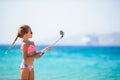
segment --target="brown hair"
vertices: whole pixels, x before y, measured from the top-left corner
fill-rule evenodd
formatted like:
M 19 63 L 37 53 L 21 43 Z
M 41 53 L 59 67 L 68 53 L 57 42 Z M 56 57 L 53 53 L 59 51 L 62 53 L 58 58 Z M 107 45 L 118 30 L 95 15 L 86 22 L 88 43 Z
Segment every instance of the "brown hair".
M 16 42 L 18 38 L 22 38 L 26 33 L 28 33 L 30 28 L 29 25 L 24 25 L 26 24 L 22 25 L 19 27 L 17 35 L 13 42 L 10 46 L 6 52 L 7 54 L 9 51 L 15 43 Z

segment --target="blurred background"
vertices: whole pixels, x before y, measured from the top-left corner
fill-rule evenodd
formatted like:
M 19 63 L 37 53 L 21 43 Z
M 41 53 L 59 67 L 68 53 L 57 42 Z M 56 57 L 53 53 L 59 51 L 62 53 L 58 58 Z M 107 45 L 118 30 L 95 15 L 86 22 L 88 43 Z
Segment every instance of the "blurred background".
M 55 41 L 60 37 L 59 30 L 63 30 L 65 34 L 63 38 L 48 52 L 39 59 L 35 59 L 34 65 L 35 76 L 35 80 L 120 80 L 120 0 L 0 0 L 0 57 L 0 80 L 20 80 L 20 65 L 22 61 L 22 56 L 20 46 L 22 39 L 18 39 L 15 45 L 10 51 L 8 55 L 5 54 L 5 52 L 13 41 L 17 34 L 18 29 L 20 25 L 24 24 L 28 24 L 31 28 L 33 33 L 33 37 L 31 40 L 35 41 L 36 46 L 36 50 L 39 51 L 51 44 Z
M 32 39 L 36 44 L 45 45 L 52 43 L 55 39 L 59 37 L 59 31 L 62 30 L 65 32 L 65 36 L 64 40 L 57 44 L 60 45 L 108 45 L 112 45 L 119 46 L 120 44 L 120 1 L 118 0 L 49 0 L 24 0 L 19 0 L 21 1 L 13 0 L 1 0 L 0 3 L 0 29 L 0 44 L 9 44 L 13 41 L 16 36 L 19 26 L 23 24 L 27 24 L 31 27 L 34 34 Z M 22 41 L 18 39 L 17 44 L 18 44 Z

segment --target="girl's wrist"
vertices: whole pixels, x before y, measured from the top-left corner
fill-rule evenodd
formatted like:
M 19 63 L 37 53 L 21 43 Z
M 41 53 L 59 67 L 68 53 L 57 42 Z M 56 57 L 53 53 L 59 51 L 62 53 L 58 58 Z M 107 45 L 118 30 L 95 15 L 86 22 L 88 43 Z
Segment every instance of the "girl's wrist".
M 40 51 L 40 54 L 44 55 L 42 54 L 46 53 L 44 51 Z

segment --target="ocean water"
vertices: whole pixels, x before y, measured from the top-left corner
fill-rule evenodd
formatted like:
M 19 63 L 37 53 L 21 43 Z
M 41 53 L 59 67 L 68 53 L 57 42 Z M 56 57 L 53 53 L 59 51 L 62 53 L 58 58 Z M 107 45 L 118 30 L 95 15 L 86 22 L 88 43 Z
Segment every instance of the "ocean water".
M 91 47 L 73 46 L 56 46 L 52 48 L 50 52 L 45 53 L 41 58 L 35 60 L 34 64 L 35 80 L 120 80 L 120 47 Z M 20 46 L 15 46 L 11 49 L 10 53 L 6 55 L 4 52 L 8 47 L 8 45 L 0 45 L 0 80 L 19 80 L 20 78 L 20 66 L 22 59 L 21 51 L 20 50 Z M 37 50 L 38 52 L 46 46 L 36 46 Z

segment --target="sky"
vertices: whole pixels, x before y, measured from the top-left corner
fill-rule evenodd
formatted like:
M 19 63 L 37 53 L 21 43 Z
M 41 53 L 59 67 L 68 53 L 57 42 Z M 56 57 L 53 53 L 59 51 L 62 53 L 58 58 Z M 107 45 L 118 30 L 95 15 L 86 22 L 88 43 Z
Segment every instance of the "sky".
M 84 34 L 89 34 L 93 33 L 96 34 L 109 33 L 120 32 L 120 0 L 0 0 L 0 44 L 11 44 L 16 36 L 19 26 L 23 24 L 28 24 L 31 28 L 33 32 L 33 36 L 32 41 L 33 39 L 35 43 L 40 44 L 50 44 L 60 37 L 59 32 L 61 30 L 63 30 L 65 33 L 64 39 L 62 40 L 63 42 L 65 38 L 68 39 L 72 39 L 71 36 L 74 36 L 79 37 L 79 35 Z M 23 40 L 20 39 L 15 43 L 19 43 L 18 44 Z

